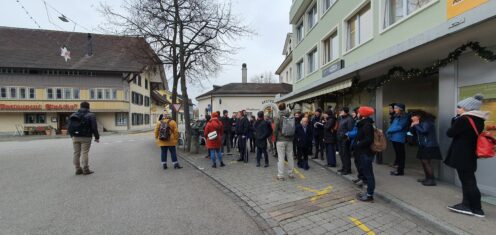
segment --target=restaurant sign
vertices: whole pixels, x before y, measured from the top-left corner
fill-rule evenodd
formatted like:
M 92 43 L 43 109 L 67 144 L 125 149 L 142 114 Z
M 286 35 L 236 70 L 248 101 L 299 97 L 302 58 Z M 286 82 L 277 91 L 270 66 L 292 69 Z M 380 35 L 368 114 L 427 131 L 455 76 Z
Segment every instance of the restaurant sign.
M 76 104 L 44 104 L 46 105 L 38 104 L 25 104 L 27 105 L 21 104 L 1 104 L 0 102 L 0 110 L 7 111 L 56 111 L 60 110 L 67 111 L 74 111 L 78 109 L 78 105 Z

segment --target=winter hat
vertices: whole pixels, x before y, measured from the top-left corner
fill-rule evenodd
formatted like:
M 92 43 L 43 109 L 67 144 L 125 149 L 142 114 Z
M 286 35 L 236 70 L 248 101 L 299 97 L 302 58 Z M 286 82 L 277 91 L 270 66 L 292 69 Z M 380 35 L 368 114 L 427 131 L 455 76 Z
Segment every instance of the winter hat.
M 480 110 L 480 109 L 482 105 L 482 101 L 484 98 L 485 97 L 481 94 L 477 94 L 472 97 L 467 98 L 461 101 L 457 104 L 457 106 L 464 109 L 465 111 Z
M 259 118 L 263 118 L 264 116 L 264 112 L 263 111 L 259 111 L 257 114 L 258 119 Z
M 361 117 L 369 117 L 373 115 L 375 111 L 374 110 L 372 107 L 364 106 L 363 106 L 358 109 L 358 113 L 359 113 Z
M 395 103 L 394 106 L 394 108 L 398 108 L 404 111 L 406 110 L 406 106 L 403 104 L 399 103 Z
M 349 107 L 344 107 L 340 109 L 342 111 L 347 114 L 349 113 Z
M 223 110 L 223 114 L 225 114 L 229 112 L 227 110 Z
M 219 116 L 217 112 L 213 112 L 211 116 L 213 117 L 211 118 L 218 118 L 218 116 Z

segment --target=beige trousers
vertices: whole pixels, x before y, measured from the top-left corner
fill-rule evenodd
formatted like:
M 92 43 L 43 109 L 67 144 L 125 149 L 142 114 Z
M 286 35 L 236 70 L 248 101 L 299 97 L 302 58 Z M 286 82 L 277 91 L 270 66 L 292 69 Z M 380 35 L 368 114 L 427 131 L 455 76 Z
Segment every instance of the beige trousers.
M 88 168 L 88 164 L 89 160 L 88 155 L 90 149 L 92 138 L 90 137 L 73 137 L 73 143 L 74 153 L 73 162 L 75 166 L 76 169 L 81 169 L 81 165 L 80 160 L 82 154 L 82 164 L 84 168 Z

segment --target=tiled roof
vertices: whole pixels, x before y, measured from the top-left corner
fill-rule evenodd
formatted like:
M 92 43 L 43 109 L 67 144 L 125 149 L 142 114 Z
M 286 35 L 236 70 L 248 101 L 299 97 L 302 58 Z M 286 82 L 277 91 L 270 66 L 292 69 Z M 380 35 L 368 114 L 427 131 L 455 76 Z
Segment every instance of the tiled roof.
M 281 94 L 286 94 L 292 92 L 292 85 L 288 84 L 278 83 L 231 83 L 223 86 L 218 87 L 215 89 L 205 93 L 195 98 L 196 99 L 212 95 L 223 95 L 244 94 L 244 95 L 251 94 L 274 94 L 272 95 Z
M 152 65 L 159 60 L 143 38 L 123 36 L 95 34 L 91 34 L 92 56 L 87 56 L 88 37 L 87 33 L 66 32 L 60 31 L 29 29 L 5 27 L 0 27 L 0 67 L 21 68 L 56 69 L 86 70 L 101 71 L 126 72 L 140 72 L 148 65 Z M 71 59 L 66 62 L 60 54 L 62 46 L 66 46 L 70 53 Z

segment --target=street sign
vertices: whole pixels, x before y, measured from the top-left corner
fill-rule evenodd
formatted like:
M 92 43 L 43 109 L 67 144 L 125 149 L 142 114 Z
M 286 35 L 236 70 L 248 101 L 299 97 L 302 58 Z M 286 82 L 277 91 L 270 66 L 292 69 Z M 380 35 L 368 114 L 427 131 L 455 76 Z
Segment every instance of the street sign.
M 181 104 L 174 104 L 172 105 L 175 111 L 178 112 L 179 112 L 180 108 L 181 108 Z

